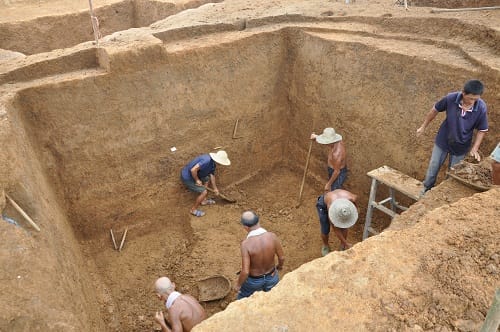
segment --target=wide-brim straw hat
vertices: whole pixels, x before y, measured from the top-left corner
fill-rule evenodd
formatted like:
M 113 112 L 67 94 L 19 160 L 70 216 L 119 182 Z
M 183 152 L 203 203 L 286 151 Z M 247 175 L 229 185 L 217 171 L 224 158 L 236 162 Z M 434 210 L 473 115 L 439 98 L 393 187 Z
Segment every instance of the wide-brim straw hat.
M 218 153 L 209 153 L 210 157 L 216 162 L 219 164 L 227 166 L 231 164 L 230 160 L 228 158 L 226 151 L 222 150 L 218 151 L 216 152 Z
M 350 200 L 341 198 L 336 200 L 330 205 L 328 213 L 330 220 L 335 227 L 342 228 L 348 228 L 354 225 L 358 218 L 358 212 L 356 207 Z
M 316 141 L 321 144 L 331 144 L 342 140 L 342 136 L 336 133 L 334 129 L 329 127 L 330 128 L 325 128 L 322 134 L 317 136 Z

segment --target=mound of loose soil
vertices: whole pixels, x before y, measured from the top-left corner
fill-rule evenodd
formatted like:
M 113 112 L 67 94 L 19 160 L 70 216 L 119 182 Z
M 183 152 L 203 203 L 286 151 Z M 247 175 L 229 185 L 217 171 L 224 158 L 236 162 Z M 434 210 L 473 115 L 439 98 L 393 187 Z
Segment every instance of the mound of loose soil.
M 482 163 L 478 164 L 474 164 L 464 161 L 463 161 L 456 165 L 451 168 L 450 173 L 454 178 L 465 183 L 476 187 L 481 190 L 490 188 L 492 185 L 492 178 L 491 167 L 487 167 L 489 164 Z

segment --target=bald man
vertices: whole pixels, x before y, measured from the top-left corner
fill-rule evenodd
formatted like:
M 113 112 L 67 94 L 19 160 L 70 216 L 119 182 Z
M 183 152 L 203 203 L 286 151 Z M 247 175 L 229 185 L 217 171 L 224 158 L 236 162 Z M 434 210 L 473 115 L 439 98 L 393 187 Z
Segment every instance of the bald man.
M 285 259 L 280 241 L 274 233 L 268 232 L 260 226 L 259 217 L 252 211 L 245 211 L 241 217 L 241 223 L 248 234 L 245 240 L 242 242 L 240 247 L 242 259 L 242 268 L 234 290 L 238 291 L 237 299 L 240 299 L 251 296 L 255 291 L 270 291 L 279 281 L 279 277 L 278 270 L 282 269 Z M 278 264 L 275 263 L 275 255 L 278 259 Z
M 189 295 L 184 295 L 176 291 L 175 290 L 175 283 L 171 282 L 169 278 L 165 277 L 161 277 L 155 281 L 155 288 L 158 298 L 165 303 L 168 313 L 171 328 L 168 326 L 162 311 L 156 312 L 155 319 L 161 326 L 163 332 L 177 332 L 190 331 L 194 326 L 198 324 L 206 318 L 206 314 L 203 308 L 196 299 Z

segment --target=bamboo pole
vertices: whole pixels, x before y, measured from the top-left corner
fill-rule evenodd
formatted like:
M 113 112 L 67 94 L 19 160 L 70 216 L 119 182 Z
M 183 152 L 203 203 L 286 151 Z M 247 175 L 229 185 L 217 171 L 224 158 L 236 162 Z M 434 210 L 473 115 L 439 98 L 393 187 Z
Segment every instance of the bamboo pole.
M 124 244 L 128 229 L 128 226 L 125 230 L 125 231 L 123 235 L 119 249 L 119 251 L 121 251 Z
M 112 229 L 110 229 L 110 232 L 113 244 L 115 250 L 118 250 L 118 247 L 115 239 L 114 234 Z
M 306 162 L 305 166 L 302 180 L 299 193 L 298 202 L 296 206 L 297 207 L 299 207 L 301 203 L 302 195 L 305 181 L 308 168 L 310 159 L 313 142 L 313 140 L 310 140 L 310 143 L 307 156 Z
M 239 119 L 236 119 L 235 125 L 234 126 L 232 138 L 234 139 L 236 138 L 236 134 L 239 121 Z
M 92 3 L 92 0 L 88 0 L 89 4 L 89 8 L 91 19 L 92 26 L 96 43 L 96 47 L 99 47 L 99 34 L 100 36 L 99 27 L 99 23 L 97 18 L 94 14 Z
M 439 9 L 435 9 L 431 10 L 431 13 L 450 12 L 472 11 L 494 10 L 496 10 L 500 9 L 500 6 L 493 6 L 489 7 L 485 7 L 467 8 L 459 8 L 445 9 L 447 8 Z
M 9 195 L 5 193 L 6 198 L 10 201 L 13 206 L 29 223 L 38 231 L 40 231 L 40 229 L 39 227 L 29 216 Z

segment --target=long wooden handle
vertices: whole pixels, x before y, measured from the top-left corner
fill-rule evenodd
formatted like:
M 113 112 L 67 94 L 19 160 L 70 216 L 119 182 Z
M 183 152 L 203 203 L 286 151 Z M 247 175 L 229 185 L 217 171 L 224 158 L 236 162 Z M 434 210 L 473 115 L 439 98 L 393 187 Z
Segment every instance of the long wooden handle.
M 5 192 L 5 197 L 10 201 L 13 206 L 29 223 L 38 231 L 40 231 L 40 229 L 38 225 L 31 219 L 27 213 L 25 213 L 21 207 L 7 194 Z
M 309 164 L 310 158 L 313 142 L 313 140 L 311 140 L 310 143 L 307 156 L 306 162 L 303 175 L 302 182 L 300 187 L 299 196 L 298 200 L 297 207 L 300 206 L 301 202 L 304 185 L 308 168 Z
M 226 201 L 230 203 L 234 203 L 237 201 L 234 199 L 228 198 L 228 197 L 219 192 L 219 196 Z M 215 192 L 212 188 L 206 187 L 206 189 L 210 192 L 215 193 Z

